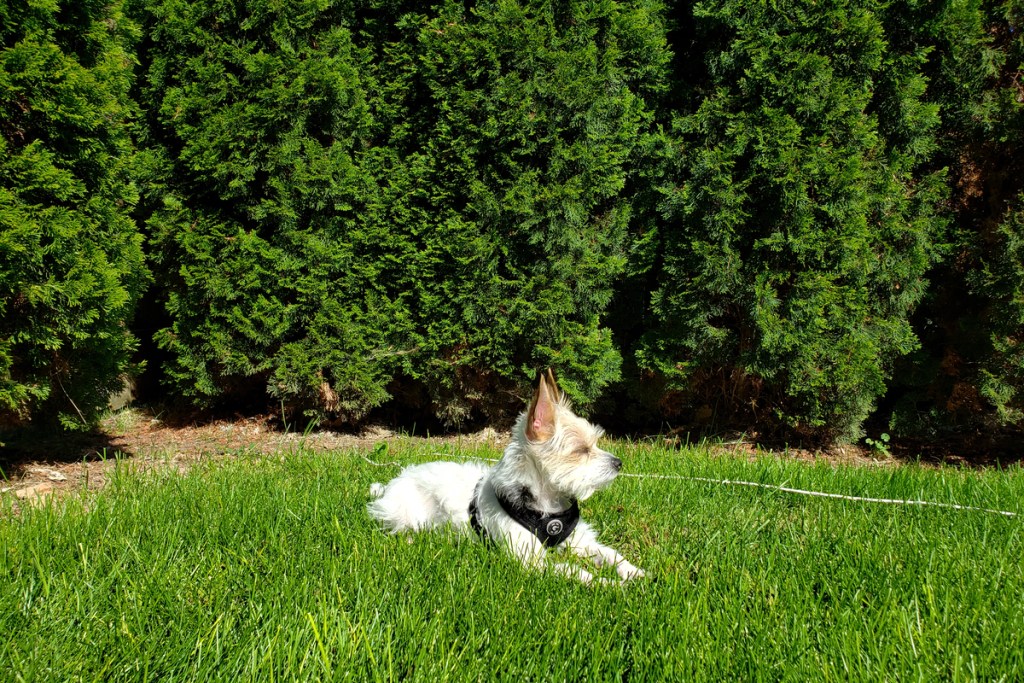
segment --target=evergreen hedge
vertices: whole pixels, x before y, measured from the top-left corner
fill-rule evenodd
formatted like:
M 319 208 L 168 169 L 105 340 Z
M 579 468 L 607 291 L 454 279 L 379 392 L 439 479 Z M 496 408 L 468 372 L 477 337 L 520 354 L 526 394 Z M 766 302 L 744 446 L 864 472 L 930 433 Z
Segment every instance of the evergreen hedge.
M 1024 426 L 1024 160 L 1024 2 L 1017 0 L 944 4 L 938 12 L 923 5 L 905 21 L 906 33 L 934 48 L 925 70 L 930 82 L 929 97 L 939 105 L 942 118 L 940 146 L 931 163 L 950 167 L 952 200 L 947 210 L 952 220 L 947 257 L 933 276 L 934 285 L 916 322 L 925 346 L 902 367 L 903 373 L 894 384 L 891 424 L 896 434 L 932 437 L 981 433 L 990 435 Z
M 411 371 L 428 387 L 435 411 L 451 422 L 467 418 L 475 406 L 488 415 L 522 406 L 515 391 L 538 365 L 558 368 L 564 389 L 585 408 L 619 372 L 621 357 L 602 318 L 626 259 L 624 242 L 631 215 L 627 184 L 634 152 L 643 144 L 652 116 L 641 95 L 660 86 L 668 56 L 658 5 L 650 2 L 530 2 L 480 2 L 467 11 L 464 3 L 439 3 L 434 16 L 404 15 L 398 22 L 411 32 L 389 54 L 387 82 L 403 82 L 397 65 L 418 65 L 408 77 L 403 101 L 416 101 L 418 113 L 387 122 L 398 138 L 387 145 L 402 150 L 415 201 L 412 222 L 430 258 L 413 284 L 418 291 L 416 355 L 411 358 Z
M 129 214 L 137 195 L 131 171 L 133 149 L 128 129 L 133 108 L 129 98 L 136 27 L 122 16 L 120 2 L 84 0 L 72 3 L 0 3 L 0 425 L 7 426 L 57 419 L 67 427 L 88 427 L 123 380 L 135 342 L 126 327 L 146 279 L 140 236 Z
M 416 4 L 311 1 L 294 3 L 152 0 L 139 8 L 150 38 L 143 55 L 143 100 L 152 103 L 145 142 L 155 183 L 162 188 L 161 204 L 147 222 L 172 324 L 158 336 L 173 357 L 168 372 L 178 391 L 206 406 L 261 387 L 289 406 L 343 419 L 356 420 L 388 397 L 398 379 L 428 387 L 434 413 L 453 423 L 471 417 L 472 409 L 518 405 L 514 392 L 528 368 L 546 363 L 562 369 L 566 389 L 585 404 L 616 376 L 621 358 L 600 318 L 622 266 L 630 203 L 622 198 L 630 156 L 651 116 L 637 90 L 655 85 L 666 56 L 658 6 L 645 2 L 507 2 Z
M 150 103 L 142 141 L 151 185 L 159 188 L 158 204 L 147 222 L 154 266 L 172 323 L 157 336 L 172 357 L 165 370 L 178 394 L 210 406 L 221 396 L 237 401 L 247 393 L 267 391 L 274 398 L 360 414 L 385 398 L 388 365 L 378 359 L 403 346 L 409 331 L 407 294 L 389 283 L 383 254 L 402 240 L 358 219 L 374 201 L 374 180 L 358 163 L 356 153 L 372 143 L 372 114 L 359 64 L 364 58 L 353 42 L 344 10 L 318 1 L 285 3 L 193 2 L 146 2 L 137 11 L 150 37 L 141 53 L 144 78 L 139 98 Z
M 699 4 L 684 22 L 689 43 L 676 45 L 689 67 L 672 103 L 671 164 L 659 244 L 660 269 L 650 307 L 657 318 L 638 347 L 639 364 L 664 376 L 669 394 L 677 391 L 692 420 L 705 419 L 824 442 L 854 438 L 884 391 L 894 360 L 918 344 L 908 319 L 926 288 L 925 272 L 937 257 L 936 242 L 944 224 L 936 209 L 943 196 L 941 173 L 921 169 L 933 149 L 938 107 L 923 100 L 926 82 L 919 71 L 928 50 L 887 40 L 885 20 L 888 3 L 874 0 L 830 0 L 818 3 L 715 0 Z
M 652 0 L 439 0 L 429 5 L 405 0 L 131 0 L 128 4 L 85 2 L 0 4 L 0 426 L 53 415 L 67 426 L 88 425 L 130 368 L 135 342 L 127 327 L 148 277 L 135 219 L 143 226 L 154 283 L 135 327 L 159 342 L 169 395 L 206 407 L 246 405 L 355 423 L 385 403 L 455 425 L 518 411 L 534 368 L 552 365 L 579 406 L 625 422 L 740 430 L 807 443 L 856 439 L 869 427 L 905 435 L 1019 431 L 1024 421 L 1024 10 L 1023 0 L 973 0 L 938 5 L 914 0 L 709 0 L 698 4 Z

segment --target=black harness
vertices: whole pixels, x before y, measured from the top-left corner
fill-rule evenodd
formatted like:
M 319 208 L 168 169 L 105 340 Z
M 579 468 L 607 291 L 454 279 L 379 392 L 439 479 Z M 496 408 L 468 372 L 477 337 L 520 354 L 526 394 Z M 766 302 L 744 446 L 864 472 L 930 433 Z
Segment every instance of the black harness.
M 573 497 L 569 509 L 558 513 L 543 514 L 528 507 L 525 502 L 533 497 L 524 486 L 521 496 L 511 499 L 496 490 L 494 495 L 502 508 L 512 519 L 535 535 L 545 547 L 554 547 L 566 540 L 574 530 L 580 518 L 578 501 Z M 478 501 L 483 481 L 482 478 L 477 486 L 469 507 L 470 525 L 483 540 L 490 540 L 487 532 L 480 522 Z

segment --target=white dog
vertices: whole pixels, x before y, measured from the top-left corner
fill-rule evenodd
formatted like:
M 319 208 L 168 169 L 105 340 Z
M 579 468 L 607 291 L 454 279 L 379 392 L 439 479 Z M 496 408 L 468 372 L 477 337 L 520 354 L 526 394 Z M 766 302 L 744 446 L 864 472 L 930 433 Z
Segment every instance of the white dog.
M 385 486 L 375 482 L 369 491 L 376 499 L 368 504 L 368 513 L 392 532 L 413 531 L 434 528 L 448 523 L 461 530 L 473 530 L 483 538 L 501 542 L 528 567 L 545 568 L 548 548 L 561 547 L 600 566 L 612 564 L 623 581 L 644 576 L 644 572 L 611 548 L 598 542 L 595 531 L 579 518 L 578 500 L 585 499 L 614 480 L 622 465 L 621 460 L 596 446 L 604 431 L 574 414 L 549 371 L 541 375 L 528 410 L 518 418 L 510 442 L 498 463 L 491 467 L 479 462 L 436 462 L 407 467 Z M 594 580 L 592 573 L 570 563 L 555 563 L 554 570 L 588 583 Z

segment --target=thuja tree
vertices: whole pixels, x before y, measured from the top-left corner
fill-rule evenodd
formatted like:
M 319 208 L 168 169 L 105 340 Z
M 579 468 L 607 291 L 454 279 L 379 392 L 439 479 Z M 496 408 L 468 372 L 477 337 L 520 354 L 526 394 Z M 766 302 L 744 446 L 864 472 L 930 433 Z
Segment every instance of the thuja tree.
M 450 420 L 463 419 L 476 405 L 485 411 L 522 405 L 512 390 L 539 365 L 558 368 L 564 388 L 580 403 L 588 404 L 619 372 L 621 358 L 603 321 L 614 283 L 625 263 L 624 243 L 631 207 L 626 185 L 637 149 L 649 132 L 651 117 L 643 97 L 662 82 L 667 56 L 660 5 L 649 2 L 527 2 L 444 2 L 433 15 L 405 14 L 398 23 L 403 32 L 381 62 L 381 81 L 404 84 L 391 100 L 402 104 L 392 112 L 388 153 L 398 156 L 404 183 L 394 223 L 412 232 L 421 245 L 420 276 L 408 285 L 415 292 L 418 346 L 411 368 L 429 389 L 437 411 Z
M 651 307 L 658 321 L 638 350 L 639 362 L 659 374 L 672 392 L 680 392 L 695 419 L 718 419 L 720 424 L 775 429 L 782 435 L 826 442 L 854 438 L 883 388 L 893 360 L 918 344 L 907 319 L 925 289 L 923 275 L 934 258 L 933 241 L 942 224 L 934 217 L 942 176 L 919 171 L 932 148 L 937 109 L 921 102 L 926 83 L 919 73 L 925 51 L 891 49 L 881 21 L 886 3 L 867 0 L 774 3 L 719 0 L 700 4 L 684 23 L 691 42 L 677 47 L 687 52 L 692 77 L 673 107 L 671 184 L 666 187 L 659 250 L 660 272 Z
M 981 268 L 970 280 L 973 291 L 984 295 L 987 300 L 985 327 L 991 350 L 980 369 L 979 392 L 992 408 L 991 420 L 1001 427 L 1024 428 L 1024 192 L 1007 201 L 1006 210 L 990 238 L 994 244 Z M 1017 141 L 1024 135 L 1024 127 L 1018 117 Z
M 357 153 L 373 143 L 372 117 L 366 86 L 360 75 L 361 52 L 353 45 L 350 13 L 339 3 L 311 0 L 297 2 L 153 0 L 136 8 L 148 36 L 140 55 L 146 76 L 139 98 L 149 103 L 144 141 L 148 175 L 155 192 L 147 199 L 154 264 L 171 321 L 157 336 L 171 358 L 165 369 L 177 392 L 202 405 L 269 395 L 289 406 L 358 417 L 385 398 L 396 349 L 404 348 L 409 336 L 408 292 L 397 291 L 387 272 L 409 254 L 402 232 L 364 218 L 375 195 L 374 180 L 361 169 Z
M 513 391 L 537 364 L 553 364 L 576 399 L 588 400 L 617 373 L 619 358 L 600 319 L 623 260 L 622 243 L 630 207 L 622 195 L 631 150 L 649 122 L 636 84 L 655 81 L 665 44 L 655 14 L 628 3 L 444 3 L 428 10 L 412 3 L 252 2 L 152 0 L 138 10 L 150 36 L 141 55 L 147 78 L 140 98 L 152 103 L 146 143 L 154 190 L 150 231 L 171 322 L 158 336 L 173 357 L 168 370 L 178 389 L 203 404 L 253 388 L 309 409 L 356 420 L 394 391 L 396 376 L 426 388 L 435 414 L 457 422 L 491 399 L 519 406 Z
M 128 213 L 137 197 L 128 172 L 134 151 L 127 131 L 133 26 L 122 17 L 120 1 L 85 1 L 62 3 L 0 3 L 0 424 L 11 425 L 42 418 L 57 418 L 67 426 L 87 426 L 123 378 L 135 342 L 125 327 L 145 280 L 140 236 Z
M 896 404 L 891 426 L 900 433 L 930 436 L 981 429 L 991 436 L 1002 428 L 1023 426 L 1024 410 L 1024 147 L 1024 6 L 1020 0 L 980 1 L 943 4 L 940 12 L 908 3 L 908 34 L 933 48 L 928 61 L 929 97 L 941 105 L 942 120 L 939 159 L 951 167 L 953 225 L 948 256 L 936 271 L 934 288 L 916 323 L 925 344 L 893 393 Z

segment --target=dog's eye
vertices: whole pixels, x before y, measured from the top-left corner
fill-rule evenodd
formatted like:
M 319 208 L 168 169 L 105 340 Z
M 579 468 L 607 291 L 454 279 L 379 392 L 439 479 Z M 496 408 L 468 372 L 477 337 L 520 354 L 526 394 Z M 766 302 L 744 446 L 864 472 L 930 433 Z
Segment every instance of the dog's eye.
M 580 448 L 575 451 L 576 456 L 580 458 L 586 458 L 590 456 L 591 452 L 589 448 Z

